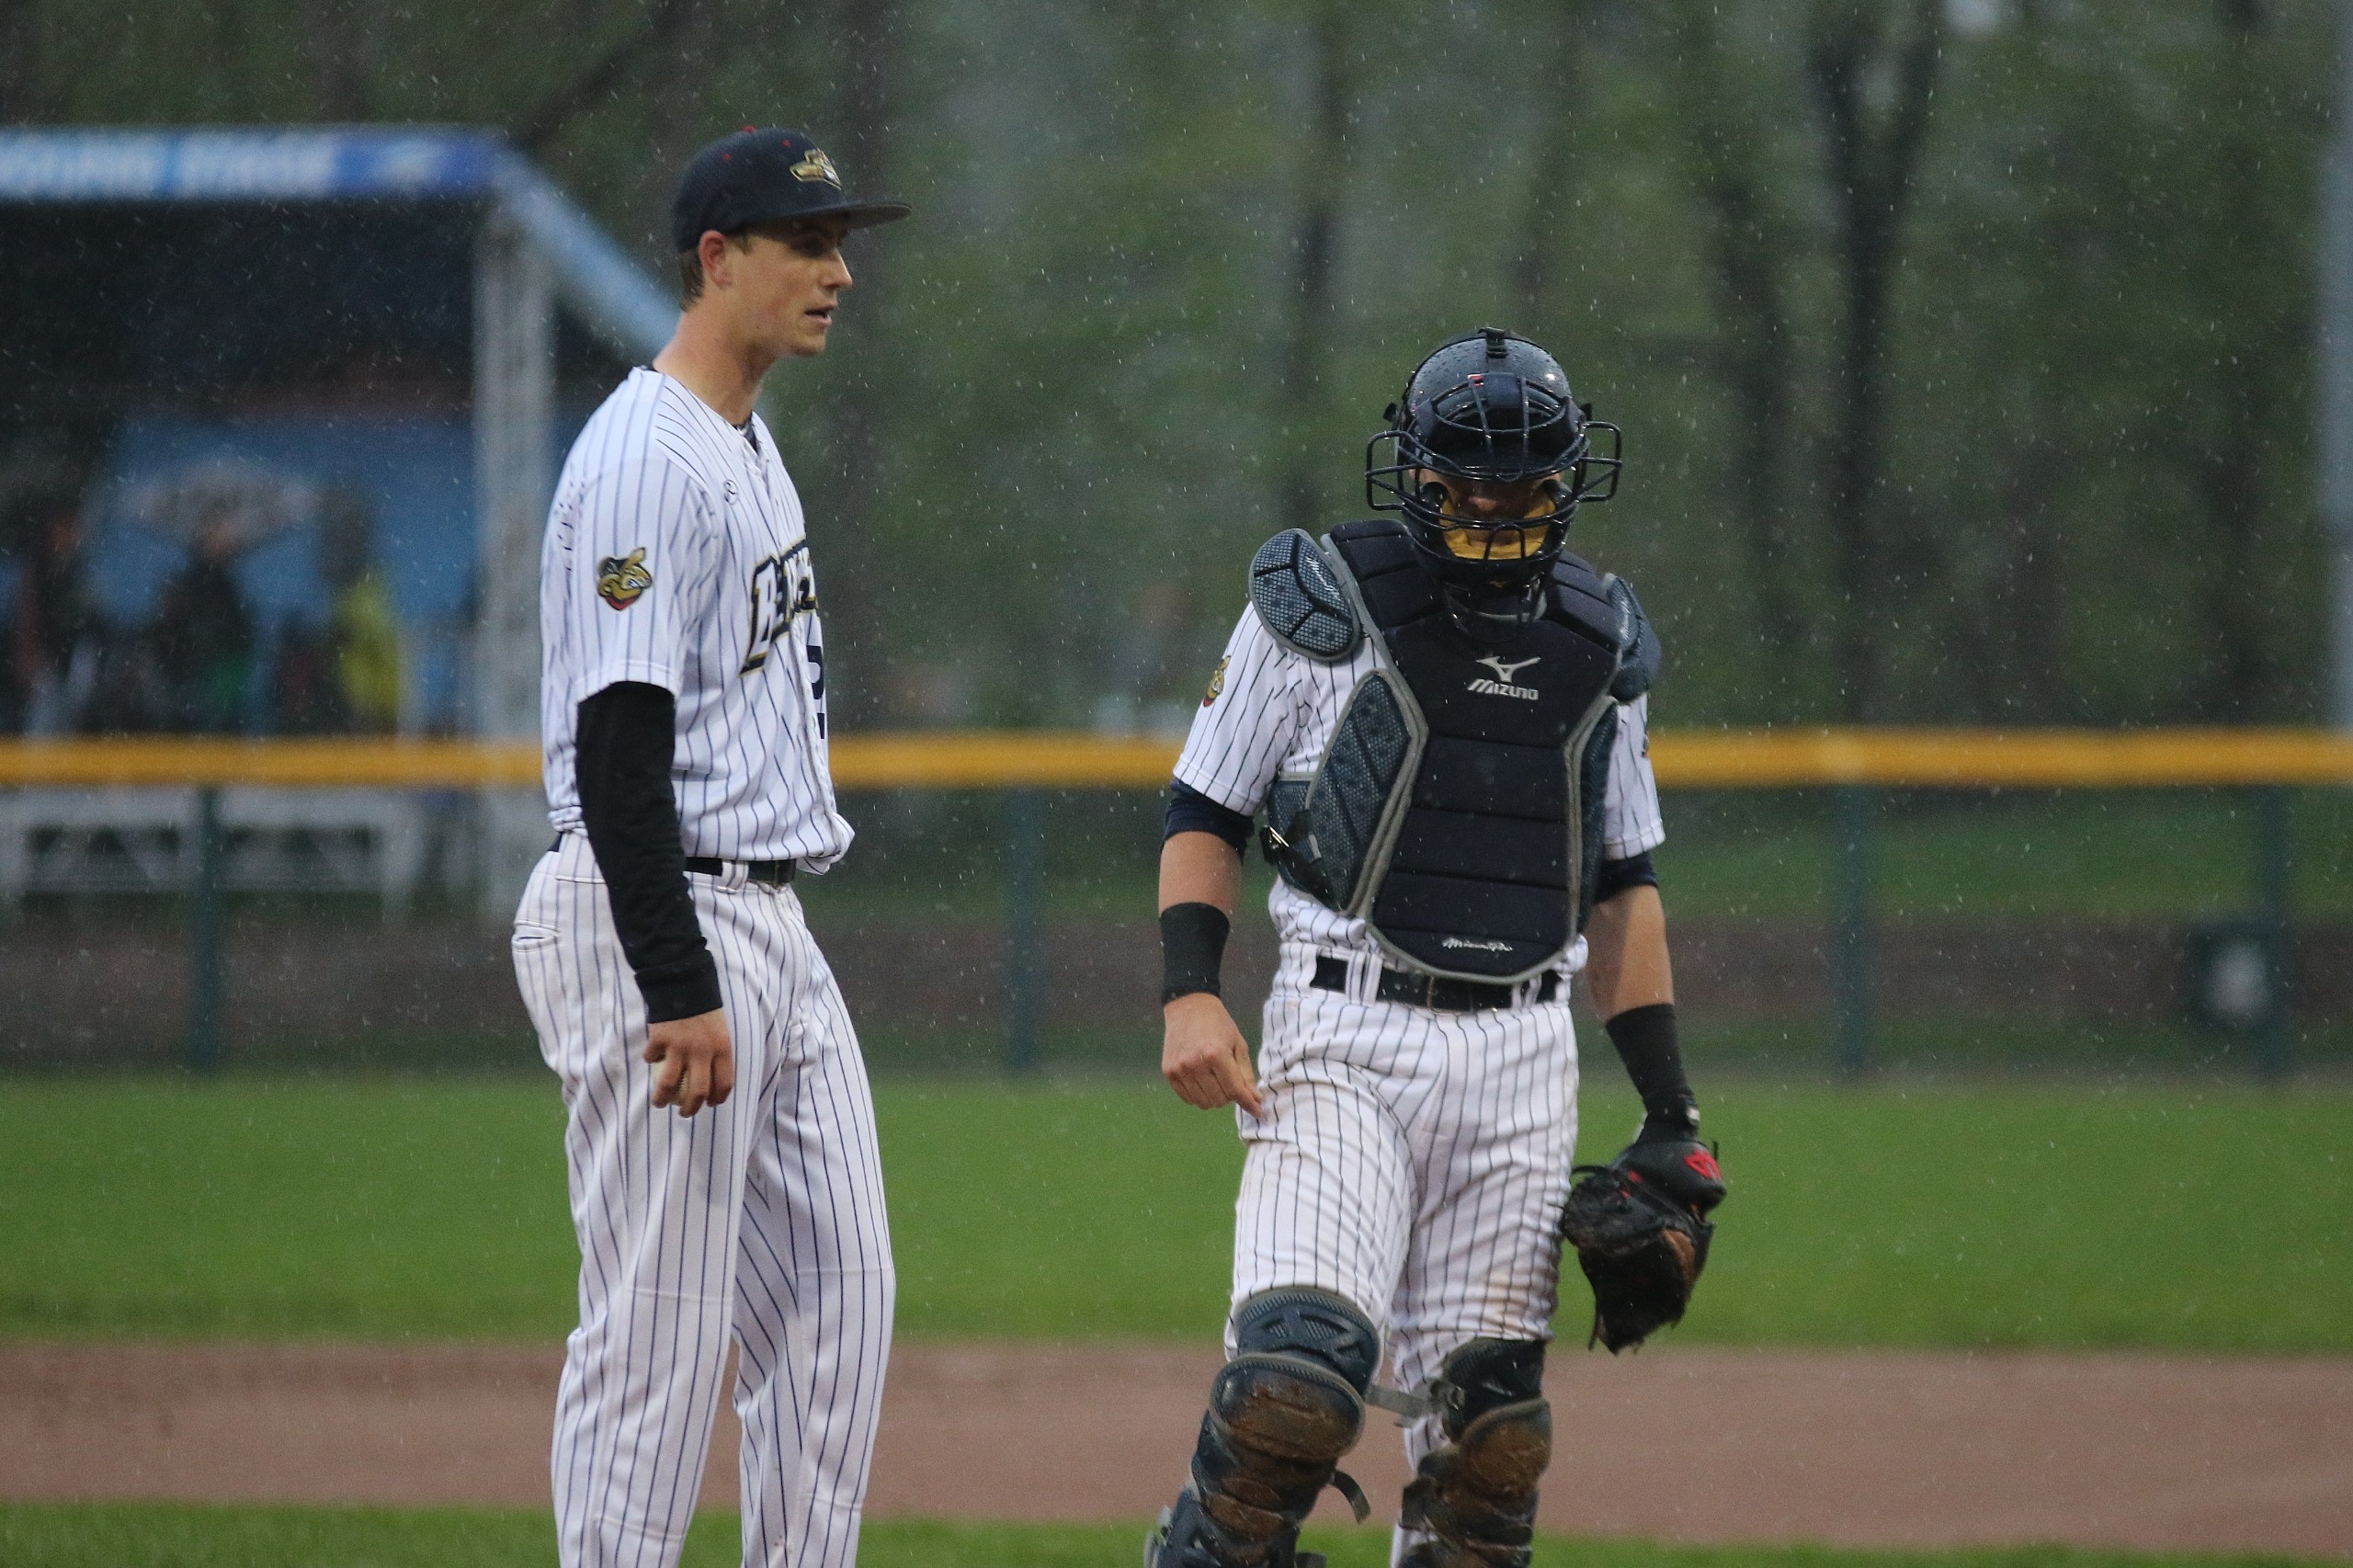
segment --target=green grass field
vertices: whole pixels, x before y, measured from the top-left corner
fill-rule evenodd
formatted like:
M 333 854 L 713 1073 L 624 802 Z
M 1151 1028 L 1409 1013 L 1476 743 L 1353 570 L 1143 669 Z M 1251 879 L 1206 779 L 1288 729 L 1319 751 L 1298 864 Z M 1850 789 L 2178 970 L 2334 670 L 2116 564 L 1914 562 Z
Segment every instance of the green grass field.
M 552 1522 L 539 1511 L 258 1508 L 139 1506 L 0 1506 L 0 1560 L 14 1568 L 520 1568 L 553 1559 Z M 1539 1560 L 1560 1568 L 2289 1568 L 2299 1560 L 2269 1555 L 2146 1554 L 2038 1547 L 1927 1552 L 1867 1551 L 1802 1547 L 1688 1547 L 1540 1537 Z M 1011 1526 L 873 1520 L 862 1530 L 860 1562 L 868 1568 L 1091 1568 L 1132 1561 L 1145 1526 Z M 1334 1568 L 1384 1568 L 1389 1537 L 1383 1530 L 1309 1528 L 1304 1544 L 1327 1552 Z M 718 1568 L 739 1562 L 733 1515 L 699 1515 L 683 1558 L 683 1568 Z
M 2353 1093 L 2076 1085 L 1796 1087 L 1733 1081 L 1711 1093 L 1709 1117 L 1734 1187 L 1707 1279 L 1680 1338 L 1740 1345 L 2143 1346 L 2219 1351 L 2353 1351 Z M 0 1082 L 0 1334 L 14 1337 L 559 1338 L 573 1317 L 573 1267 L 552 1085 L 526 1081 L 232 1079 L 206 1084 L 133 1078 Z M 1229 1118 L 1188 1111 L 1154 1082 L 1019 1087 L 984 1082 L 886 1082 L 878 1098 L 902 1278 L 900 1329 L 909 1336 L 1213 1336 L 1222 1313 L 1237 1149 Z M 1588 1154 L 1609 1153 L 1634 1114 L 1615 1070 L 1586 1107 Z

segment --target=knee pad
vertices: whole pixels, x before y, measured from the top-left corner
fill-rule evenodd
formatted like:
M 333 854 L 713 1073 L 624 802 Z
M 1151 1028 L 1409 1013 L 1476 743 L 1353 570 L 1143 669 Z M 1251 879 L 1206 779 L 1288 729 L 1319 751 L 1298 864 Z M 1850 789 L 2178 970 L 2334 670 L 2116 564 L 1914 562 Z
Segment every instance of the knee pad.
M 1446 1441 L 1424 1457 L 1404 1497 L 1404 1523 L 1438 1538 L 1407 1559 L 1418 1568 L 1524 1568 L 1529 1561 L 1538 1485 L 1551 1458 L 1551 1410 L 1540 1391 L 1544 1346 L 1540 1342 L 1480 1339 L 1468 1342 L 1446 1358 L 1437 1390 Z
M 1542 1397 L 1542 1377 L 1546 1350 L 1544 1342 L 1478 1338 L 1468 1341 L 1449 1354 L 1442 1364 L 1437 1392 L 1442 1422 L 1449 1437 L 1456 1437 L 1472 1421 L 1496 1408 Z
M 1326 1291 L 1297 1288 L 1263 1293 L 1245 1301 L 1236 1315 L 1237 1353 L 1216 1377 L 1192 1466 L 1193 1489 L 1201 1511 L 1239 1546 L 1271 1542 L 1283 1551 L 1324 1486 L 1334 1483 L 1337 1460 L 1358 1441 L 1364 1422 L 1364 1391 L 1378 1366 L 1381 1340 L 1371 1322 L 1344 1299 Z
M 1316 1362 L 1343 1377 L 1359 1395 L 1369 1385 L 1381 1359 L 1380 1335 L 1369 1319 L 1346 1299 L 1329 1290 L 1301 1287 L 1264 1291 L 1245 1299 L 1234 1314 L 1237 1358 L 1258 1354 L 1290 1355 Z

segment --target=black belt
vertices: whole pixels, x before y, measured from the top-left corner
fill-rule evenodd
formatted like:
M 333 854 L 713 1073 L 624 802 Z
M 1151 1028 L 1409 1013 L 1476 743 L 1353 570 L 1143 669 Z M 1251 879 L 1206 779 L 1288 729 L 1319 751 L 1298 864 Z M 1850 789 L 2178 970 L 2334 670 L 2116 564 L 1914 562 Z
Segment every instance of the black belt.
M 797 873 L 795 860 L 784 859 L 742 862 L 734 862 L 745 867 L 747 881 L 767 885 L 786 885 L 793 881 Z M 724 877 L 730 863 L 716 858 L 688 857 L 684 859 L 684 869 L 688 872 Z M 551 845 L 549 853 L 556 853 L 561 849 L 562 836 L 560 833 Z
M 731 864 L 743 866 L 747 881 L 767 885 L 783 885 L 790 883 L 796 876 L 796 862 L 790 859 L 731 862 L 715 858 L 688 857 L 684 859 L 684 868 L 688 872 L 716 876 L 725 876 Z
M 1377 1000 L 1449 1011 L 1473 1011 L 1509 1007 L 1519 998 L 1519 985 L 1430 976 L 1383 966 L 1376 988 Z M 1336 957 L 1318 956 L 1312 987 L 1344 994 L 1347 991 L 1348 963 Z M 1532 1000 L 1539 1004 L 1553 1002 L 1558 993 L 1559 976 L 1550 971 L 1540 977 Z

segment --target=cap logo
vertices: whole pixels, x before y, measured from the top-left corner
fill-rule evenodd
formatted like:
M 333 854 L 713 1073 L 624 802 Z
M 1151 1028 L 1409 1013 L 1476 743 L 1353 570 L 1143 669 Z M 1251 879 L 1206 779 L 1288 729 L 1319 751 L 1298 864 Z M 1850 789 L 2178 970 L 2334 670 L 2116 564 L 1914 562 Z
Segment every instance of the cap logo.
M 805 182 L 821 180 L 839 189 L 841 186 L 840 178 L 832 162 L 824 152 L 813 148 L 801 160 L 790 165 L 790 171 L 796 179 Z

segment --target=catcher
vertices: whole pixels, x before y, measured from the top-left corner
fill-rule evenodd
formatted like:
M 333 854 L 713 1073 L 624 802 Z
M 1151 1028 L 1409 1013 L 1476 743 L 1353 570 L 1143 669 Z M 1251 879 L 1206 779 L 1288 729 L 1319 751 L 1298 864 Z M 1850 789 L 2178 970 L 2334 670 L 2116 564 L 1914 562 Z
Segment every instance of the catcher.
M 1176 767 L 1161 863 L 1165 1078 L 1189 1105 L 1235 1108 L 1246 1153 L 1224 1366 L 1213 1382 L 1188 1481 L 1146 1545 L 1147 1568 L 1293 1568 L 1298 1528 L 1328 1484 L 1364 1503 L 1336 1465 L 1361 1434 L 1368 1398 L 1405 1414 L 1415 1475 L 1404 1496 L 1395 1558 L 1404 1568 L 1518 1568 L 1526 1562 L 1551 1437 L 1541 1377 L 1565 1230 L 1597 1289 L 1596 1337 L 1616 1351 L 1679 1315 L 1705 1257 L 1708 1212 L 1724 1194 L 1679 1058 L 1664 917 L 1650 851 L 1665 838 L 1643 734 L 1659 646 L 1630 587 L 1563 550 L 1574 514 L 1615 491 L 1618 432 L 1576 403 L 1560 364 L 1528 339 L 1490 328 L 1442 345 L 1417 368 L 1367 457 L 1368 500 L 1385 517 L 1269 540 L 1251 565 L 1250 597 Z M 1580 972 L 1646 1108 L 1634 1144 L 1571 1188 L 1576 1062 L 1567 989 Z M 1219 969 L 1253 817 L 1279 877 L 1269 901 L 1281 954 L 1257 1063 L 1219 995 Z

